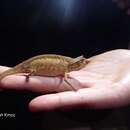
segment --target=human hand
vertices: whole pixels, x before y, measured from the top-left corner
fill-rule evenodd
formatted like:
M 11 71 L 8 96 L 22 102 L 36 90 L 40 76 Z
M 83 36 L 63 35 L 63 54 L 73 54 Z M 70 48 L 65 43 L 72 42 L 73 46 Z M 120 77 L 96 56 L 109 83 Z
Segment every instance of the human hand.
M 130 51 L 121 49 L 119 50 L 115 50 L 111 51 L 92 57 L 89 59 L 90 61 L 85 68 L 82 69 L 82 70 L 69 73 L 70 77 L 72 77 L 72 78 L 68 80 L 78 89 L 77 91 L 73 91 L 71 90 L 72 88 L 68 86 L 65 82 L 61 82 L 61 79 L 58 77 L 44 77 L 34 76 L 30 77 L 30 78 L 29 82 L 25 82 L 25 78 L 24 76 L 14 75 L 5 77 L 1 82 L 1 87 L 4 88 L 8 88 L 12 89 L 23 90 L 24 89 L 43 93 L 47 92 L 48 94 L 47 94 L 37 97 L 30 102 L 29 107 L 31 111 L 38 111 L 49 110 L 60 109 L 85 107 L 86 108 L 101 108 L 99 109 L 106 108 L 118 107 L 122 106 L 127 105 L 130 103 L 130 66 L 129 68 L 130 60 Z M 50 92 L 59 92 L 57 93 L 50 94 Z M 1 70 L 3 70 L 2 68 L 1 66 Z M 70 91 L 65 91 L 68 90 Z

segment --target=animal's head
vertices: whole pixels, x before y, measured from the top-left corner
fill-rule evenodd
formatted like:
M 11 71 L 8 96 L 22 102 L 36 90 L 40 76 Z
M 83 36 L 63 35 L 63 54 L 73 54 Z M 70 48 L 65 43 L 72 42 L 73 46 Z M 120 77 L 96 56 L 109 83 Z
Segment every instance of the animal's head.
M 76 58 L 75 58 L 73 62 L 74 63 L 72 63 L 68 66 L 68 70 L 71 71 L 75 71 L 79 70 L 83 68 L 87 65 L 88 61 L 84 56 L 80 56 Z

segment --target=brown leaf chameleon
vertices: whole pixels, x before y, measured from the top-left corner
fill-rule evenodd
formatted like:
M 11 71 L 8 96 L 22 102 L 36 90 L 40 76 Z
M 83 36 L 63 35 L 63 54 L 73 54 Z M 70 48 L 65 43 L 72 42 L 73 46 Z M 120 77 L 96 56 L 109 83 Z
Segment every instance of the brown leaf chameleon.
M 26 81 L 28 81 L 30 76 L 63 76 L 65 82 L 74 89 L 74 87 L 67 81 L 68 76 L 67 74 L 72 71 L 76 71 L 81 69 L 87 65 L 88 61 L 84 56 L 80 56 L 76 58 L 73 58 L 65 56 L 53 54 L 44 54 L 46 55 L 41 55 L 35 56 L 21 63 L 6 71 L 1 74 L 0 75 L 0 80 L 1 80 L 5 77 L 9 75 L 20 73 L 27 73 L 26 77 Z

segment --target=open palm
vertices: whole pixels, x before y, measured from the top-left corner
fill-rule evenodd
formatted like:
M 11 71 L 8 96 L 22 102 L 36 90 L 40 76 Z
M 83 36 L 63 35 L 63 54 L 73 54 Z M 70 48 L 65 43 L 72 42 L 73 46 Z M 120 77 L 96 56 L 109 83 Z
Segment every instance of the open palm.
M 53 109 L 76 108 L 82 107 L 89 108 L 106 108 L 117 107 L 126 105 L 130 103 L 130 66 L 129 68 L 130 62 L 130 51 L 121 49 L 119 50 L 115 50 L 111 51 L 89 58 L 90 61 L 85 68 L 82 69 L 82 70 L 69 73 L 70 78 L 67 80 L 78 90 L 76 91 L 72 91 L 72 88 L 67 85 L 60 77 L 41 77 L 37 76 L 31 77 L 28 83 L 25 82 L 25 78 L 26 77 L 17 75 L 11 76 L 9 76 L 5 78 L 1 81 L 1 87 L 4 88 L 9 88 L 13 89 L 22 90 L 24 89 L 33 91 L 38 92 L 44 93 L 48 93 L 38 97 L 37 97 L 30 102 L 29 106 L 32 111 L 53 110 Z M 51 95 L 50 92 L 55 92 Z

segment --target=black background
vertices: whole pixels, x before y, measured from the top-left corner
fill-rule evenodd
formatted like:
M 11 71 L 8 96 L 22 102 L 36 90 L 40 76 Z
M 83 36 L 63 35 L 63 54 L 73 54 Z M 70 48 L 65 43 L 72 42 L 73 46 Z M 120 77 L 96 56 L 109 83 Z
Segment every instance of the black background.
M 78 56 L 82 54 L 88 57 L 94 55 L 107 51 L 114 49 L 123 48 L 127 48 L 130 38 L 130 16 L 126 15 L 125 10 L 120 10 L 115 4 L 110 1 L 96 0 L 81 1 L 80 4 L 81 8 L 79 8 L 77 14 L 74 19 L 70 21 L 65 24 L 63 19 L 62 14 L 58 16 L 53 14 L 49 15 L 49 9 L 51 9 L 51 0 L 38 0 L 34 1 L 20 0 L 1 0 L 0 3 L 0 64 L 7 66 L 13 66 L 24 60 L 28 58 L 39 54 L 52 53 L 61 54 L 70 56 L 74 57 Z M 27 105 L 32 98 L 36 96 L 36 94 L 28 92 L 4 91 L 6 92 L 1 92 L 0 97 L 1 105 L 0 112 L 3 113 L 5 112 L 10 113 L 16 113 L 16 119 L 4 119 L 0 118 L 1 122 L 3 121 L 3 124 L 0 126 L 6 129 L 34 129 L 40 127 L 40 114 L 33 114 L 28 111 Z M 48 115 L 44 116 L 48 118 Z M 57 18 L 54 20 L 55 16 Z M 53 128 L 56 126 L 54 124 Z M 60 121 L 63 119 L 59 119 Z M 38 124 L 35 122 L 39 122 Z
M 0 53 L 1 65 L 13 66 L 22 61 L 32 56 L 40 54 L 50 53 L 54 53 L 67 55 L 75 57 L 79 55 L 84 54 L 85 56 L 89 56 L 104 52 L 105 51 L 118 48 L 126 48 L 129 41 L 130 27 L 130 19 L 125 13 L 125 11 L 118 9 L 116 5 L 110 1 L 105 1 L 101 0 L 97 1 L 95 0 L 89 1 L 91 0 L 86 0 L 86 2 L 79 2 L 81 7 L 77 10 L 77 14 L 74 19 L 69 21 L 68 23 L 64 25 L 64 20 L 62 14 L 58 16 L 50 11 L 52 7 L 52 0 L 43 0 L 31 1 L 31 2 L 23 0 L 11 0 L 13 1 L 5 0 L 0 0 L 0 33 L 1 31 L 0 38 Z M 55 16 L 57 18 L 54 20 Z

